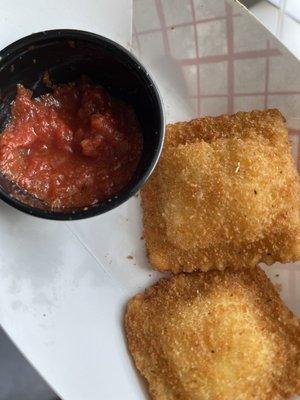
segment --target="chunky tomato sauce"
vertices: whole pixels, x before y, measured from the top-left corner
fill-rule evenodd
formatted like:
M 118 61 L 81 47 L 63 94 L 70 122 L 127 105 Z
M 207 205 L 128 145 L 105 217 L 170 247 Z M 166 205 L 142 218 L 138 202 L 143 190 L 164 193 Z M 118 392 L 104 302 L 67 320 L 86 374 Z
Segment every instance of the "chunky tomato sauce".
M 112 98 L 102 87 L 85 83 L 72 83 L 55 87 L 51 93 L 32 99 L 30 91 L 19 85 L 16 97 L 12 105 L 12 119 L 0 137 L 0 170 L 19 186 L 51 206 L 63 208 L 88 206 L 114 196 L 129 183 L 140 159 L 142 148 L 142 136 L 136 116 L 131 106 Z

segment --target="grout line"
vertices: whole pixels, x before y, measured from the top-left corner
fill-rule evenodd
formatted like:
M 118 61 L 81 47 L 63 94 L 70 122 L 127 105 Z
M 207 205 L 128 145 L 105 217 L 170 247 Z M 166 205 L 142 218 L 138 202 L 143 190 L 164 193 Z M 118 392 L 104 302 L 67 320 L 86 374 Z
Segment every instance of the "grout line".
M 191 22 L 187 22 L 171 25 L 166 25 L 166 29 L 169 30 L 173 30 L 177 28 L 194 26 L 192 25 L 197 24 L 202 24 L 226 19 L 226 16 L 221 16 L 217 17 L 214 17 L 197 20 Z M 143 35 L 148 34 L 161 32 L 161 28 L 153 28 L 151 29 L 147 29 L 143 31 L 137 32 L 134 33 L 134 37 L 136 35 Z M 241 14 L 233 14 L 233 17 L 237 17 L 241 16 Z
M 288 129 L 289 133 L 289 135 L 295 136 L 299 136 L 300 138 L 300 129 Z M 300 142 L 299 140 L 299 144 L 300 146 Z M 299 154 L 300 156 L 300 151 Z
M 268 51 L 264 49 L 262 50 L 257 50 L 241 52 L 236 53 L 232 54 L 233 59 L 236 60 L 250 59 L 263 58 L 267 56 L 271 57 L 272 56 L 280 56 L 281 54 L 279 50 L 275 49 L 271 49 Z M 227 53 L 222 55 L 216 55 L 201 57 L 198 60 L 194 58 L 188 59 L 176 60 L 182 65 L 194 65 L 198 63 L 204 64 L 215 63 L 221 62 L 228 61 L 229 57 Z
M 139 34 L 137 32 L 135 24 L 134 23 L 132 24 L 133 30 L 133 37 L 135 37 L 136 41 L 139 54 L 141 56 L 142 51 L 141 50 L 141 43 L 139 38 Z
M 171 51 L 170 52 L 170 47 L 168 37 L 167 29 L 164 12 L 161 0 L 155 0 L 156 7 L 161 27 L 161 31 L 164 45 L 165 51 L 167 55 L 170 55 Z

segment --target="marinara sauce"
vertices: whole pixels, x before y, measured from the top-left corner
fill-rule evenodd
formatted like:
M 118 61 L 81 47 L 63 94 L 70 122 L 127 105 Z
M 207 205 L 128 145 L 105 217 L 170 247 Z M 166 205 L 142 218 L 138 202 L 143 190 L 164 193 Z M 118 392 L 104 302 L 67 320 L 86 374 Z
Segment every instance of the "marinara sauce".
M 88 206 L 112 197 L 128 184 L 133 175 L 141 156 L 142 148 L 142 137 L 140 127 L 133 109 L 130 105 L 112 98 L 102 87 L 86 83 L 71 83 L 54 87 L 52 92 L 33 99 L 31 91 L 18 84 L 16 97 L 12 105 L 12 119 L 0 136 L 0 170 L 20 187 L 53 207 L 63 208 Z

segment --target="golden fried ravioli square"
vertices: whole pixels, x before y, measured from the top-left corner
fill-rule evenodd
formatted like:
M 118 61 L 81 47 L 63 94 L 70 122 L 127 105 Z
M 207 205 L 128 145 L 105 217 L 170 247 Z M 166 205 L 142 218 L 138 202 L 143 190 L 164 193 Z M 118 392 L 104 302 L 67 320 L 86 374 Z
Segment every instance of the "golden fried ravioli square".
M 144 233 L 148 255 L 153 268 L 163 271 L 168 270 L 174 272 L 215 269 L 252 267 L 261 262 L 271 264 L 277 261 L 284 262 L 292 262 L 300 259 L 300 193 L 299 176 L 292 158 L 288 136 L 283 117 L 278 110 L 240 112 L 232 116 L 206 117 L 186 123 L 179 123 L 168 126 L 164 149 L 158 165 L 150 179 L 141 192 L 142 198 Z
M 147 381 L 152 400 L 281 400 L 300 393 L 300 322 L 286 307 L 263 271 L 255 267 L 250 269 L 201 272 L 177 274 L 168 279 L 164 279 L 129 301 L 125 318 L 125 327 L 129 348 L 137 368 Z

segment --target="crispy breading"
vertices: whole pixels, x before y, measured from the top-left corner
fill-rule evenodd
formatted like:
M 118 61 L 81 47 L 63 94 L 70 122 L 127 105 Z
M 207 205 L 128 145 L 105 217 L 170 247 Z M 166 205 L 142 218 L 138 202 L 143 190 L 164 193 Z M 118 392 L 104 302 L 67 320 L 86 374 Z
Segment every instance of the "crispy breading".
M 173 272 L 216 269 L 253 267 L 260 262 L 271 264 L 277 261 L 284 262 L 300 260 L 300 192 L 299 177 L 292 158 L 286 129 L 283 118 L 277 110 L 240 112 L 232 116 L 206 117 L 186 123 L 179 123 L 168 126 L 165 145 L 161 158 L 155 171 L 141 192 L 143 212 L 144 232 L 149 259 L 154 268 L 160 270 L 169 270 Z
M 153 400 L 281 400 L 300 393 L 300 322 L 287 308 L 263 271 L 256 267 L 237 271 L 228 270 L 222 271 L 196 272 L 189 274 L 182 273 L 160 281 L 155 285 L 146 290 L 144 294 L 139 294 L 129 301 L 125 317 L 125 327 L 129 348 L 137 368 L 146 379 Z

